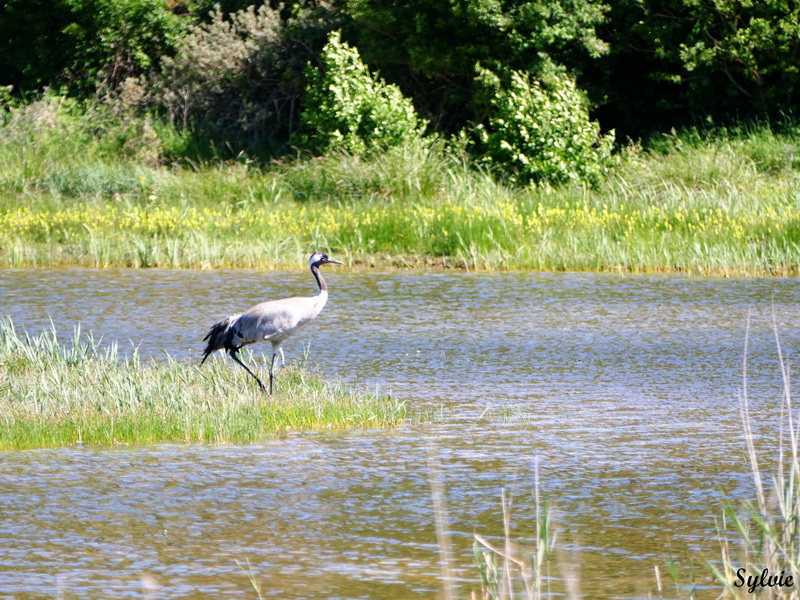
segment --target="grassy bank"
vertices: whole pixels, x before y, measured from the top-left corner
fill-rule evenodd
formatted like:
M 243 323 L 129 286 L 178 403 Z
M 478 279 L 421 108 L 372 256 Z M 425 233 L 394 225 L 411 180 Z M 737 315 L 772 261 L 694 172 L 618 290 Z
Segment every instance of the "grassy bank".
M 766 128 L 740 132 L 719 132 L 712 138 L 689 134 L 668 138 L 646 151 L 631 147 L 622 153 L 619 166 L 597 190 L 581 187 L 523 189 L 506 186 L 441 149 L 406 148 L 369 160 L 342 155 L 287 161 L 261 169 L 244 161 L 189 167 L 157 165 L 141 131 L 133 138 L 95 135 L 85 118 L 71 116 L 52 103 L 21 111 L 0 130 L 0 266 L 59 265 L 208 268 L 297 266 L 314 247 L 326 248 L 351 265 L 448 266 L 475 269 L 674 271 L 725 274 L 793 274 L 800 268 L 800 134 L 777 134 Z
M 342 385 L 326 382 L 316 375 L 294 367 L 279 371 L 276 381 L 276 395 L 272 399 L 258 390 L 244 370 L 221 360 L 210 360 L 202 367 L 173 360 L 149 364 L 136 357 L 121 359 L 114 345 L 102 349 L 94 339 L 76 334 L 71 344 L 59 344 L 53 331 L 34 337 L 18 334 L 8 320 L 1 320 L 0 333 L 0 450 L 60 446 L 81 442 L 102 444 L 139 443 L 166 441 L 235 442 L 254 441 L 289 430 L 321 430 L 392 426 L 401 422 L 406 412 L 402 403 L 386 395 L 352 392 Z

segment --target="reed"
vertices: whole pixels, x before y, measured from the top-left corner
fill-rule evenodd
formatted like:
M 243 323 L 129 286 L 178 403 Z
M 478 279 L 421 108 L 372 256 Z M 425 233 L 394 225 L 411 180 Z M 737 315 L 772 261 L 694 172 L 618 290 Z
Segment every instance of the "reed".
M 744 376 L 740 407 L 742 426 L 755 488 L 755 501 L 741 503 L 727 502 L 717 526 L 722 560 L 711 564 L 711 569 L 718 581 L 732 598 L 760 598 L 797 600 L 800 596 L 800 417 L 792 405 L 789 371 L 782 350 L 776 325 L 775 336 L 783 384 L 781 402 L 775 417 L 779 427 L 777 438 L 772 434 L 768 435 L 769 453 L 758 450 L 760 436 L 754 431 L 747 386 L 747 341 L 745 345 L 743 372 Z M 771 477 L 765 477 L 762 466 L 768 461 L 775 462 L 774 471 Z
M 537 471 L 536 490 L 534 500 L 536 534 L 530 548 L 524 549 L 513 539 L 511 532 L 511 498 L 503 489 L 501 500 L 503 519 L 503 535 L 502 546 L 493 544 L 480 534 L 474 534 L 474 554 L 481 581 L 481 600 L 512 600 L 516 598 L 527 600 L 540 600 L 563 595 L 553 593 L 548 585 L 551 578 L 550 569 L 554 561 L 554 556 L 556 537 L 551 527 L 551 516 L 547 503 L 540 498 Z M 572 599 L 579 598 L 577 579 L 567 575 L 564 581 L 568 598 Z
M 9 319 L 0 321 L 0 450 L 60 446 L 78 443 L 109 444 L 173 441 L 190 442 L 248 442 L 293 431 L 394 427 L 406 416 L 403 403 L 387 395 L 370 392 L 356 392 L 339 383 L 328 382 L 302 368 L 289 367 L 281 371 L 275 397 L 269 398 L 253 386 L 242 371 L 221 360 L 209 360 L 202 368 L 168 358 L 159 362 L 145 362 L 136 355 L 121 357 L 116 345 L 105 345 L 75 329 L 72 343 L 59 343 L 54 329 L 36 336 L 18 333 Z

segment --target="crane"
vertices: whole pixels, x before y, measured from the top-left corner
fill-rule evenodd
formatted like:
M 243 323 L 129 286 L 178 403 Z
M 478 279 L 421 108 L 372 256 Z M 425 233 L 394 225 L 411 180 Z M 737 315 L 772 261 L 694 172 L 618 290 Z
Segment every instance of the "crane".
M 279 351 L 283 357 L 281 344 L 299 328 L 311 321 L 320 313 L 328 298 L 328 290 L 327 285 L 319 270 L 320 266 L 326 264 L 344 264 L 317 250 L 310 257 L 308 263 L 312 274 L 315 278 L 319 289 L 317 295 L 308 297 L 295 297 L 263 302 L 256 305 L 244 312 L 227 316 L 212 326 L 203 340 L 208 342 L 203 353 L 202 365 L 211 353 L 222 348 L 257 381 L 262 391 L 266 391 L 265 384 L 240 359 L 237 354 L 244 346 L 262 341 L 272 343 L 272 356 L 269 373 L 269 395 L 273 394 L 274 367 L 275 359 Z

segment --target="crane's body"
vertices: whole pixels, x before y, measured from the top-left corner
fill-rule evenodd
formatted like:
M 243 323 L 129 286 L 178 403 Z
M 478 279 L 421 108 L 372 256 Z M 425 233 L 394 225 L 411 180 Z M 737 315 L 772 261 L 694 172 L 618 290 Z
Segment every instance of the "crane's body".
M 257 381 L 262 390 L 267 390 L 263 383 L 236 355 L 242 347 L 258 342 L 270 342 L 272 346 L 272 358 L 269 371 L 270 379 L 269 394 L 273 392 L 274 364 L 277 354 L 282 352 L 281 344 L 299 328 L 311 321 L 318 315 L 328 300 L 327 285 L 318 268 L 323 264 L 343 264 L 320 252 L 316 252 L 309 258 L 309 266 L 317 282 L 319 290 L 317 295 L 309 297 L 296 297 L 270 301 L 260 303 L 242 313 L 227 316 L 212 326 L 203 341 L 209 340 L 201 362 L 201 366 L 211 353 L 219 349 L 225 349 L 234 360 L 247 370 Z

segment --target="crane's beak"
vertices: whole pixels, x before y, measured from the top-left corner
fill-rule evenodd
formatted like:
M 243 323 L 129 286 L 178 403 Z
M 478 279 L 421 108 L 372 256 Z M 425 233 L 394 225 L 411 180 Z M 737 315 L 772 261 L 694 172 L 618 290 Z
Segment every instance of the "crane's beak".
M 326 262 L 329 263 L 341 265 L 344 265 L 344 263 L 334 259 L 328 258 Z

